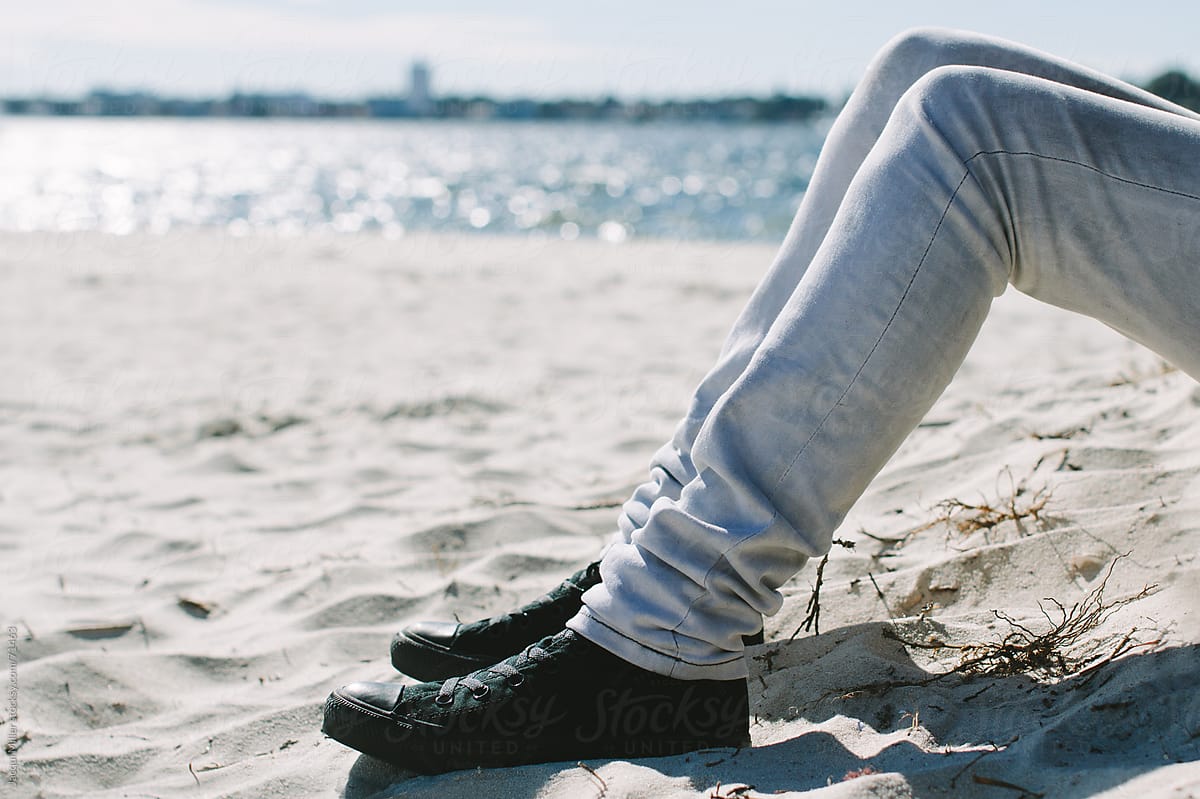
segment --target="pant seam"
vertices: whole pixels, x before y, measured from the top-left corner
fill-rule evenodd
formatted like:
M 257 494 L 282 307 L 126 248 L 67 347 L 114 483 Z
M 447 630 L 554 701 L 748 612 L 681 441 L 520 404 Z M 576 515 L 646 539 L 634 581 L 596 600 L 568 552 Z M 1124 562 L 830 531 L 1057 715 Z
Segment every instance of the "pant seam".
M 1101 176 L 1131 185 L 1193 200 L 1200 200 L 1200 196 L 1173 189 L 1169 189 L 1151 184 L 1116 175 L 1086 163 L 1059 156 L 1051 156 L 1029 151 L 990 150 L 980 151 L 963 161 L 963 165 L 969 170 L 969 163 L 982 156 L 989 155 L 1004 155 L 1027 156 L 1044 160 L 1075 165 L 1093 172 Z

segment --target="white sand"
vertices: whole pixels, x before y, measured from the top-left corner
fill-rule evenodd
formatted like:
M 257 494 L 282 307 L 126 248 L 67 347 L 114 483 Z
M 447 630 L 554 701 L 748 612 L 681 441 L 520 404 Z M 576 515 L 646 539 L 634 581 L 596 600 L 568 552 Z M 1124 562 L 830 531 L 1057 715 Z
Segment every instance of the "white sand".
M 205 796 L 654 797 L 1022 797 L 1200 797 L 1200 386 L 1100 325 L 1006 294 L 954 385 L 857 506 L 839 534 L 858 546 L 832 551 L 822 590 L 821 635 L 789 638 L 805 614 L 815 563 L 788 585 L 789 603 L 767 626 L 769 643 L 753 653 L 754 748 L 627 763 L 560 764 L 412 779 L 321 737 L 321 701 L 337 683 L 392 677 L 386 654 L 390 634 L 406 620 L 493 613 L 540 593 L 593 556 L 613 525 L 614 510 L 664 439 L 773 251 L 745 245 L 540 243 L 455 237 L 282 240 L 182 234 L 165 237 L 0 236 L 0 609 L 16 632 L 19 717 L 16 783 L 1 782 L 3 796 Z M 919 683 L 958 664 L 958 650 L 906 647 L 893 638 L 958 645 L 995 640 L 1007 630 L 992 609 L 1044 630 L 1037 602 L 1051 596 L 1069 606 L 1095 588 L 1120 552 L 1106 596 L 1113 600 L 1158 585 L 1085 636 L 1084 644 L 1110 646 L 1134 626 L 1146 646 L 1086 677 L 1041 682 L 1024 675 Z M 1052 492 L 1043 518 L 965 535 L 935 521 L 940 500 L 1001 501 L 1023 482 L 1020 507 L 1042 488 Z

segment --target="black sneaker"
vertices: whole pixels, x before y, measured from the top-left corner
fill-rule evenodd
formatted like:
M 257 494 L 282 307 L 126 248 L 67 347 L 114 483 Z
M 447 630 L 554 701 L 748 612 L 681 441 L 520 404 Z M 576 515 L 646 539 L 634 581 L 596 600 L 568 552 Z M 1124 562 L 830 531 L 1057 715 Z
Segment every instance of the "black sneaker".
M 424 621 L 405 627 L 391 641 L 391 662 L 396 670 L 422 681 L 441 680 L 475 671 L 515 654 L 531 644 L 562 629 L 567 621 L 580 610 L 583 592 L 601 582 L 599 562 L 594 562 L 568 578 L 549 593 L 512 612 L 466 624 Z M 763 644 L 762 630 L 754 635 L 742 637 L 746 646 Z
M 682 680 L 670 678 L 634 666 L 567 629 L 528 647 L 516 656 L 465 677 L 412 685 L 396 683 L 354 683 L 335 690 L 325 703 L 323 732 L 341 743 L 401 767 L 427 774 L 480 767 L 505 767 L 534 763 L 600 758 L 629 758 L 673 755 L 705 748 L 750 746 L 746 681 Z
M 391 645 L 391 662 L 398 671 L 423 681 L 441 680 L 475 671 L 515 654 L 529 645 L 563 629 L 566 622 L 580 610 L 583 592 L 601 582 L 598 562 L 594 562 L 569 577 L 553 590 L 512 612 L 466 624 L 424 621 L 406 627 L 394 636 Z

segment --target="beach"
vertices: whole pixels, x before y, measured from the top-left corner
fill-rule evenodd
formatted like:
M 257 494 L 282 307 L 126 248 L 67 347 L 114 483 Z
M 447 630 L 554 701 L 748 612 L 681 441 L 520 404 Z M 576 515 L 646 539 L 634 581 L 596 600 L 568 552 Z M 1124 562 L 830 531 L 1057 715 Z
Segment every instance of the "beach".
M 388 640 L 404 624 L 423 619 L 476 619 L 534 598 L 595 557 L 612 535 L 619 505 L 642 479 L 775 251 L 773 245 L 632 239 L 621 244 L 465 234 L 245 235 L 203 231 L 115 236 L 92 233 L 0 233 L 0 599 L 9 655 L 3 796 L 467 797 L 1072 797 L 1200 797 L 1200 384 L 1101 324 L 1006 292 L 955 380 L 845 520 L 819 580 L 819 631 L 802 629 L 817 580 L 815 561 L 784 586 L 784 609 L 766 622 L 766 644 L 749 650 L 753 747 L 650 760 L 563 763 L 415 777 L 361 756 L 320 734 L 321 705 L 332 688 L 351 681 L 399 678 L 387 662 Z

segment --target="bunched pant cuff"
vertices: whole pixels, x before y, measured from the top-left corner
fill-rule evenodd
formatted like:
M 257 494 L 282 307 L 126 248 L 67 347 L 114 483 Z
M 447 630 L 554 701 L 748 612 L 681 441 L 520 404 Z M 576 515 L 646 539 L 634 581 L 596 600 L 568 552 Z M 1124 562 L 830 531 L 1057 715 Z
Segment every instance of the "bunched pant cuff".
M 584 605 L 578 613 L 567 622 L 566 626 L 593 643 L 615 655 L 646 670 L 678 679 L 689 680 L 730 680 L 745 679 L 748 674 L 744 656 L 740 655 L 729 657 L 728 653 L 723 653 L 727 659 L 709 664 L 690 663 L 648 647 L 600 620 L 588 607 Z

